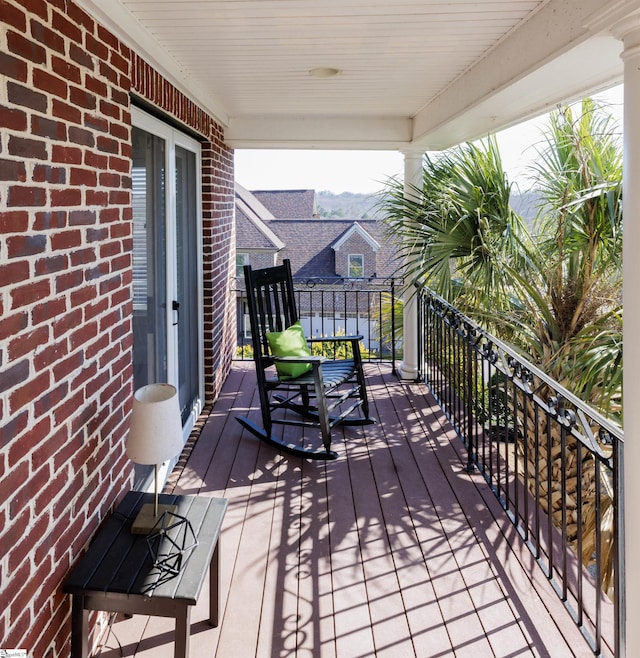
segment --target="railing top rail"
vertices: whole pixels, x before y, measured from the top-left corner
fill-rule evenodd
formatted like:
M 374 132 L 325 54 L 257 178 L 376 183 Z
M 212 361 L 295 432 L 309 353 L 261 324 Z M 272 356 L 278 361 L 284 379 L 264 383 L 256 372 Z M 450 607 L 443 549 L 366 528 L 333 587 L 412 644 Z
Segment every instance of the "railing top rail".
M 428 287 L 423 287 L 422 292 L 432 306 L 439 306 L 438 310 L 446 321 L 453 325 L 454 319 L 458 329 L 463 328 L 467 338 L 473 338 L 474 345 L 478 345 L 483 341 L 498 349 L 500 353 L 517 364 L 519 370 L 528 372 L 541 382 L 547 385 L 580 412 L 587 415 L 605 431 L 620 441 L 624 442 L 624 433 L 622 428 L 614 422 L 604 416 L 595 409 L 550 377 L 538 367 L 526 359 L 521 353 L 488 332 Z

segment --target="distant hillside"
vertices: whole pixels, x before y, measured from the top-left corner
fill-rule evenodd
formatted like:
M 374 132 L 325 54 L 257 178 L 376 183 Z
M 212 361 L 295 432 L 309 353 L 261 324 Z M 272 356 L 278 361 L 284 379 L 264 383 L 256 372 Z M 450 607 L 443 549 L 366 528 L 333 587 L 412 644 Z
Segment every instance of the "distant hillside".
M 375 207 L 378 202 L 378 198 L 374 195 L 358 193 L 344 192 L 340 194 L 335 194 L 328 191 L 321 191 L 316 193 L 316 201 L 318 212 L 321 217 L 334 218 L 357 219 L 369 219 L 380 218 L 381 214 Z
M 329 218 L 360 219 L 375 219 L 383 216 L 377 206 L 379 199 L 374 195 L 346 192 L 337 194 L 327 191 L 316 192 L 316 202 L 319 216 Z M 511 203 L 514 210 L 524 218 L 527 222 L 531 222 L 536 213 L 539 196 L 535 191 L 526 191 L 512 194 Z

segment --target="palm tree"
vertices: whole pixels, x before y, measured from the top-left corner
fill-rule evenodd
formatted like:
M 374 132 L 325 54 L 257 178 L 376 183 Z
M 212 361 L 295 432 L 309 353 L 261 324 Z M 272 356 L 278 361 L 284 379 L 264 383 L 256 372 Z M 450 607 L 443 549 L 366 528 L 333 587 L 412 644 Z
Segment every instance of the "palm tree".
M 492 136 L 480 143 L 467 143 L 435 157 L 425 156 L 422 188 L 407 196 L 400 181 L 392 181 L 381 203 L 389 225 L 389 232 L 396 240 L 406 282 L 411 286 L 429 286 L 459 309 L 519 349 L 555 379 L 614 418 L 619 414 L 621 382 L 621 224 L 622 150 L 610 115 L 586 98 L 577 117 L 571 107 L 563 107 L 550 114 L 550 125 L 534 166 L 536 188 L 541 198 L 539 213 L 531 229 L 510 207 L 511 186 L 503 169 L 496 141 Z

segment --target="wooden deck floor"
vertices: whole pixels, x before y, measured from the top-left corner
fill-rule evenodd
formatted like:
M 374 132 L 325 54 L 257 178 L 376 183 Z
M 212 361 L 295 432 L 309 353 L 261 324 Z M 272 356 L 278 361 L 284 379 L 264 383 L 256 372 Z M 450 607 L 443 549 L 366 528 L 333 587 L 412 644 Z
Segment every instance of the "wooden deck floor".
M 236 364 L 174 488 L 177 493 L 227 497 L 229 506 L 222 533 L 221 626 L 212 630 L 208 625 L 205 592 L 192 615 L 191 658 L 300 657 L 345 658 L 374 656 L 400 658 L 549 656 L 555 658 L 592 655 L 481 477 L 465 473 L 463 449 L 441 411 L 422 385 L 398 382 L 387 365 L 367 365 L 367 374 L 378 424 L 336 432 L 334 445 L 341 457 L 333 462 L 309 462 L 276 453 L 243 430 L 234 416 L 257 412 L 252 364 Z M 101 655 L 167 658 L 173 655 L 173 620 L 135 617 L 116 620 Z

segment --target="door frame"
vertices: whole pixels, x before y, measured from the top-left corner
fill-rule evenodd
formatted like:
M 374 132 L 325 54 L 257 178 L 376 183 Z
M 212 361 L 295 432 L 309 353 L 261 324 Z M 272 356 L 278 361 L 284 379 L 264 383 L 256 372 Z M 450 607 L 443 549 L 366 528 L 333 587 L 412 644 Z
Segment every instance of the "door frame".
M 202 168 L 201 143 L 158 118 L 133 105 L 131 105 L 132 126 L 153 134 L 165 140 L 165 170 L 166 174 L 165 189 L 166 227 L 165 242 L 167 289 L 167 300 L 165 318 L 167 333 L 167 378 L 169 383 L 179 388 L 177 332 L 174 325 L 176 311 L 172 310 L 170 300 L 177 299 L 176 224 L 175 148 L 179 146 L 195 154 L 196 160 L 196 245 L 198 300 L 196 312 L 198 331 L 197 347 L 198 379 L 198 398 L 194 402 L 190 413 L 183 424 L 183 440 L 186 441 L 203 407 L 204 399 L 204 319 L 203 296 L 203 241 L 202 218 Z M 167 467 L 169 472 L 179 455 Z

